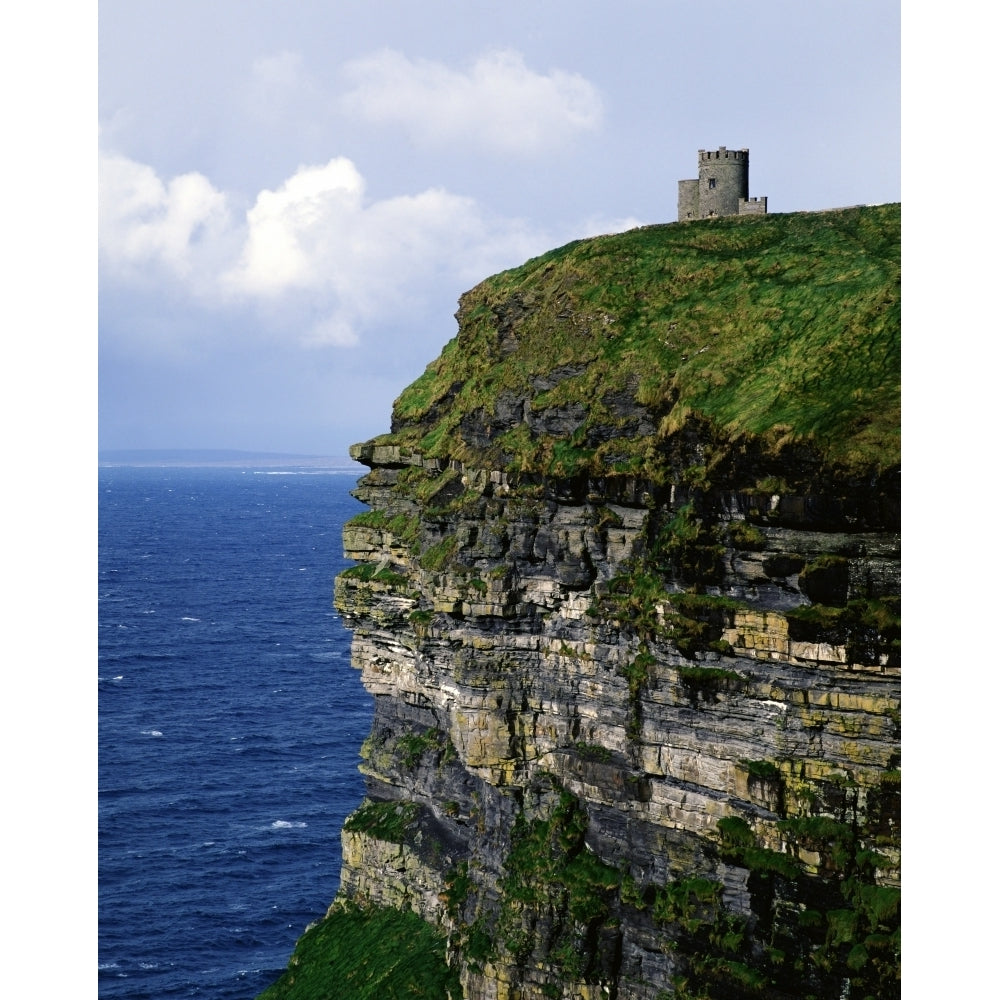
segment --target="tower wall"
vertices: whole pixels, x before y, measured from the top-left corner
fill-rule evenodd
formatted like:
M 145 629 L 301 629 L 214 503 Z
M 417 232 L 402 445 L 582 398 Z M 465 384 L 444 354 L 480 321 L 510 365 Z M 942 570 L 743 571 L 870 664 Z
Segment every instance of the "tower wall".
M 762 215 L 767 214 L 767 196 L 761 196 L 748 199 L 741 201 L 739 207 L 738 215 Z
M 699 183 L 697 179 L 678 181 L 678 220 L 699 219 Z
M 678 181 L 678 220 L 682 221 L 715 217 L 767 214 L 767 197 L 749 198 L 749 149 L 730 150 L 723 146 L 714 151 L 698 150 L 698 178 Z
M 747 200 L 749 195 L 749 153 L 748 149 L 730 150 L 721 146 L 717 151 L 699 150 L 698 205 L 700 217 L 739 215 L 741 201 Z

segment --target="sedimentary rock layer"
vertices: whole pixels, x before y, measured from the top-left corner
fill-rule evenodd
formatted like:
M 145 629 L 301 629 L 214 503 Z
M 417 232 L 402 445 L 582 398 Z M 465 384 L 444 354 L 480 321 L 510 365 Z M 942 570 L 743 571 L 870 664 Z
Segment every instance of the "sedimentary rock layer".
M 680 405 L 688 388 L 679 380 L 670 392 L 642 391 L 644 370 L 618 372 L 597 408 L 590 377 L 608 329 L 622 329 L 621 314 L 590 301 L 585 348 L 542 371 L 533 362 L 531 332 L 546 322 L 583 327 L 577 261 L 561 258 L 545 286 L 478 289 L 463 299 L 455 351 L 474 355 L 486 329 L 490 355 L 481 377 L 498 385 L 486 404 L 441 364 L 398 408 L 392 434 L 355 447 L 351 455 L 370 468 L 354 494 L 370 508 L 344 528 L 345 551 L 358 565 L 337 579 L 335 603 L 354 636 L 352 657 L 376 703 L 372 729 L 362 751 L 368 799 L 345 825 L 341 898 L 415 911 L 445 933 L 468 999 L 889 996 L 898 991 L 900 707 L 898 464 L 862 458 L 790 426 L 755 432 Z M 735 257 L 762 281 L 761 247 L 775 245 L 767 225 L 793 227 L 768 216 L 747 229 L 689 228 L 716 260 L 724 232 Z M 883 309 L 899 303 L 891 234 L 879 242 Z M 872 259 L 873 232 L 898 226 L 898 211 L 854 223 Z M 850 412 L 851 440 L 864 441 L 866 415 Z M 696 301 L 669 321 L 679 327 L 697 311 Z M 890 358 L 881 380 L 899 378 Z M 881 400 L 882 384 L 864 389 Z

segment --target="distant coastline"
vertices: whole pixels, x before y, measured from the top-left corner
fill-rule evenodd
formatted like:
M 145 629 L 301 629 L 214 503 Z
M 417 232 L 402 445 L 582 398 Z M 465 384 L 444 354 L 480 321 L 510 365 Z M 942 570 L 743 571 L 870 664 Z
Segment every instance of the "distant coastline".
M 324 456 L 218 449 L 119 449 L 98 451 L 98 467 L 133 467 L 298 468 L 359 470 L 364 471 L 365 467 L 346 456 Z

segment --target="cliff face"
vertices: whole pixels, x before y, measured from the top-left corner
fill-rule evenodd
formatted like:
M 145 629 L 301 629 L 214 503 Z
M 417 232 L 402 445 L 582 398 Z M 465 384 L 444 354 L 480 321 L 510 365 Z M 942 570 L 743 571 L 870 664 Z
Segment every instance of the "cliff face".
M 354 494 L 371 508 L 344 528 L 345 552 L 359 564 L 337 578 L 335 604 L 354 636 L 352 659 L 376 702 L 372 729 L 362 752 L 368 799 L 345 825 L 341 899 L 414 911 L 442 931 L 466 998 L 887 997 L 898 993 L 900 722 L 898 471 L 898 206 L 810 217 L 769 217 L 665 227 L 572 246 L 484 284 L 462 298 L 458 338 L 396 404 L 392 433 L 351 450 L 370 470 Z M 615 279 L 595 295 L 587 261 L 610 261 Z M 868 330 L 868 364 L 835 360 Z M 658 287 L 623 262 L 659 267 Z M 706 310 L 715 286 L 724 302 L 721 314 Z

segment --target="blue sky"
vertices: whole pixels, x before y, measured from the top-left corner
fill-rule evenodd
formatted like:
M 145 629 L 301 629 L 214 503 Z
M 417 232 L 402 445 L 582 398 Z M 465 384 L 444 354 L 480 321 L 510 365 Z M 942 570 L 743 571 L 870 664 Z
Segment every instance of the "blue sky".
M 13 875 L 17 911 L 10 951 L 28 957 L 9 971 L 27 987 L 54 896 L 86 932 L 67 942 L 67 960 L 46 971 L 54 991 L 73 996 L 93 959 L 96 767 L 78 747 L 95 745 L 86 706 L 93 697 L 94 449 L 101 447 L 236 448 L 342 455 L 348 444 L 388 429 L 390 402 L 454 334 L 457 296 L 489 272 L 589 232 L 675 218 L 677 180 L 694 175 L 697 148 L 749 146 L 751 195 L 768 195 L 773 212 L 900 199 L 900 4 L 873 0 L 589 2 L 334 2 L 54 0 L 9 8 L 0 42 L 7 147 L 0 173 L 7 198 L 3 247 L 6 363 L 0 371 L 6 469 L 10 717 L 3 738 L 11 816 L 32 817 L 12 830 L 25 861 Z M 907 466 L 905 514 L 921 552 L 907 563 L 909 617 L 920 624 L 916 666 L 908 682 L 908 870 L 927 899 L 950 873 L 939 865 L 940 789 L 963 803 L 982 800 L 982 778 L 975 768 L 956 769 L 944 747 L 961 747 L 970 761 L 990 758 L 995 671 L 976 672 L 973 702 L 942 693 L 941 666 L 955 665 L 959 622 L 988 622 L 994 613 L 980 517 L 955 516 L 956 505 L 991 495 L 994 370 L 988 348 L 994 322 L 995 253 L 986 242 L 996 208 L 985 160 L 993 147 L 996 42 L 981 3 L 908 3 L 904 28 L 904 448 Z M 908 929 L 907 975 L 929 994 L 977 995 L 992 948 L 989 921 L 940 921 L 929 911 Z M 295 218 L 290 200 L 309 168 L 328 168 L 305 261 L 293 252 L 267 283 L 252 268 L 251 213 L 259 201 Z
M 751 148 L 750 195 L 767 195 L 773 213 L 900 200 L 900 21 L 898 4 L 881 0 L 659 0 L 521 2 L 246 0 L 102 0 L 98 19 L 99 171 L 99 439 L 101 448 L 231 448 L 333 455 L 388 428 L 392 402 L 453 337 L 458 296 L 484 277 L 574 238 L 675 219 L 677 180 L 695 175 L 698 148 Z

